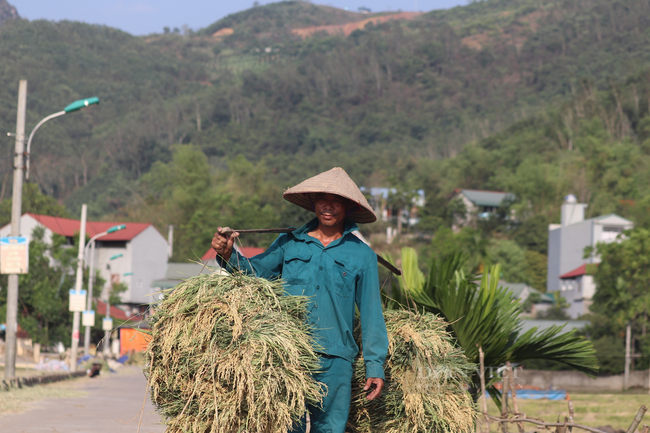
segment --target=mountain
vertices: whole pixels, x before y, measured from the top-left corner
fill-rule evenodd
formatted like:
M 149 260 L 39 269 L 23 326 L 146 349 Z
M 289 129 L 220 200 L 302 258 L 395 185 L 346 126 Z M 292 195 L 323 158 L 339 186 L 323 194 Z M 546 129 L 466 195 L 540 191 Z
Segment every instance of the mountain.
M 301 1 L 284 1 L 263 6 L 259 6 L 237 13 L 228 16 L 199 31 L 199 35 L 232 35 L 233 39 L 241 40 L 268 39 L 277 39 L 287 35 L 293 29 L 315 26 L 343 24 L 362 20 L 369 15 L 338 9 L 333 7 L 317 5 Z
M 194 34 L 161 34 L 138 38 L 108 27 L 69 22 L 7 21 L 0 29 L 0 103 L 0 129 L 11 131 L 15 122 L 16 88 L 20 78 L 28 78 L 28 128 L 73 100 L 98 95 L 102 104 L 45 124 L 33 139 L 34 180 L 43 192 L 66 204 L 73 214 L 85 202 L 93 218 L 119 216 L 155 219 L 161 227 L 173 219 L 169 210 L 160 210 L 172 193 L 155 173 L 176 173 L 174 155 L 186 147 L 199 151 L 213 180 L 243 157 L 256 166 L 267 184 L 281 189 L 312 174 L 340 164 L 361 184 L 372 186 L 428 184 L 428 197 L 441 197 L 457 186 L 510 185 L 476 173 L 469 162 L 439 182 L 421 175 L 440 161 L 475 161 L 461 158 L 479 141 L 488 149 L 492 139 L 525 121 L 554 112 L 588 87 L 593 93 L 609 92 L 626 82 L 630 74 L 641 74 L 650 63 L 650 0 L 561 0 L 550 3 L 527 0 L 490 0 L 444 11 L 435 11 L 406 20 L 370 21 L 348 34 L 320 32 L 302 37 L 292 30 L 350 23 L 386 16 L 360 14 L 298 2 L 283 2 L 254 8 L 228 17 Z M 10 149 L 0 159 L 0 169 L 10 171 Z M 558 132 L 545 138 L 560 148 Z M 10 191 L 11 177 L 5 176 L 1 190 Z M 519 163 L 503 168 L 508 172 L 518 169 Z M 267 200 L 251 192 L 251 200 Z M 156 213 L 142 213 L 147 206 Z
M 176 137 L 166 138 L 166 106 L 180 95 L 198 92 L 207 76 L 203 65 L 188 64 L 172 53 L 164 52 L 142 39 L 116 29 L 74 22 L 12 20 L 6 22 L 0 29 L 0 112 L 0 131 L 15 131 L 17 92 L 19 79 L 28 79 L 27 110 L 27 134 L 45 116 L 59 111 L 74 100 L 94 96 L 100 97 L 100 105 L 55 119 L 42 126 L 34 137 L 32 145 L 33 181 L 37 181 L 44 192 L 61 200 L 96 178 L 104 167 L 124 175 L 132 180 L 148 170 L 154 160 L 164 159 Z M 0 156 L 0 170 L 7 173 L 11 166 L 11 146 L 6 146 Z M 3 190 L 7 191 L 11 177 L 4 175 Z M 120 202 L 118 198 L 110 201 L 118 207 Z
M 20 18 L 15 7 L 11 5 L 5 0 L 0 0 L 0 27 L 6 20 L 15 20 Z

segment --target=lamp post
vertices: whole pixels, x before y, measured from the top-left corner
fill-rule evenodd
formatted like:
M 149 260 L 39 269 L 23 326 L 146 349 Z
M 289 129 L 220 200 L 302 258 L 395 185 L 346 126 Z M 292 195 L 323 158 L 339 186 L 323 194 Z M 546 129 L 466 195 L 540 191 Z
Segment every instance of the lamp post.
M 88 249 L 90 249 L 90 263 L 88 285 L 88 294 L 86 306 L 86 311 L 91 311 L 93 295 L 94 273 L 95 240 L 121 230 L 125 229 L 126 225 L 122 224 L 120 225 L 114 226 L 105 231 L 93 236 L 86 245 L 86 255 L 88 255 Z M 85 325 L 84 346 L 84 354 L 89 356 L 90 335 L 92 326 Z
M 52 118 L 75 111 L 87 106 L 100 103 L 97 97 L 76 101 L 66 107 L 63 111 L 47 117 L 37 124 L 30 134 L 26 152 L 25 148 L 25 121 L 27 86 L 27 80 L 20 80 L 19 84 L 17 118 L 16 131 L 15 135 L 14 172 L 12 199 L 11 224 L 11 236 L 19 236 L 22 201 L 23 170 L 29 171 L 29 154 L 31 141 L 35 131 L 44 123 Z M 6 322 L 7 326 L 5 340 L 6 344 L 5 355 L 5 380 L 15 379 L 16 343 L 16 336 L 18 320 L 18 300 L 19 278 L 18 274 L 11 274 L 8 276 Z
M 110 296 L 113 290 L 113 284 L 112 275 L 109 271 L 109 289 L 107 293 L 106 300 L 106 313 L 103 324 L 103 328 L 105 332 L 104 342 L 103 347 L 103 353 L 106 358 L 110 355 L 110 335 L 112 331 L 112 321 L 110 313 L 111 302 L 110 301 Z M 119 258 L 123 257 L 123 254 L 117 254 L 108 259 L 111 261 L 115 260 Z M 111 271 L 110 263 L 107 267 L 108 270 Z
M 68 105 L 61 111 L 50 115 L 41 120 L 34 128 L 30 134 L 27 144 L 25 169 L 26 173 L 26 178 L 29 179 L 30 160 L 29 159 L 32 139 L 37 129 L 46 122 L 54 118 L 59 117 L 72 112 L 78 111 L 83 108 L 93 105 L 99 104 L 99 98 L 95 97 L 78 100 Z

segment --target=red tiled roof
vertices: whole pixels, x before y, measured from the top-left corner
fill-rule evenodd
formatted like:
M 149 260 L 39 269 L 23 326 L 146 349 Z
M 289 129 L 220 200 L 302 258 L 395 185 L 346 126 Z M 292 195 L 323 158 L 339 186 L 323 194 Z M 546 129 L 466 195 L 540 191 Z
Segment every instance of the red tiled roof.
M 243 257 L 251 258 L 255 256 L 264 252 L 265 250 L 264 248 L 254 247 L 240 247 L 240 252 L 245 256 Z M 216 258 L 216 254 L 214 250 L 211 247 L 201 258 L 202 261 L 205 261 Z
M 566 279 L 573 278 L 587 274 L 586 269 L 587 266 L 588 265 L 584 264 L 579 267 L 571 271 L 564 274 L 559 277 L 561 279 Z
M 127 320 L 132 319 L 122 310 L 114 306 L 110 306 L 110 314 L 112 318 L 119 320 Z M 100 316 L 106 316 L 106 308 L 107 304 L 97 299 L 97 314 Z
M 126 228 L 122 230 L 112 233 L 101 238 L 101 241 L 129 241 L 131 240 L 151 225 L 150 223 L 116 222 L 87 222 L 86 227 L 87 235 L 91 237 L 99 233 L 103 232 L 116 225 L 125 224 Z M 68 237 L 72 237 L 79 232 L 80 226 L 80 221 L 71 219 L 27 213 L 41 224 L 53 232 Z

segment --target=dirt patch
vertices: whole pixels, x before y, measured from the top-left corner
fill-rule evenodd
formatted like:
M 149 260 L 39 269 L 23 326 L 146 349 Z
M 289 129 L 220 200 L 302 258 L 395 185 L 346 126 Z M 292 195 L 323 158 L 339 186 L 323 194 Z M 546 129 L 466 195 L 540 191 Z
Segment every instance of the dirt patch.
M 212 37 L 219 38 L 232 35 L 234 32 L 235 31 L 231 28 L 223 28 L 219 30 L 212 34 Z
M 423 13 L 418 12 L 404 12 L 395 14 L 379 16 L 345 24 L 335 25 L 312 26 L 303 28 L 293 29 L 291 32 L 304 38 L 311 36 L 316 33 L 325 32 L 331 35 L 341 34 L 342 35 L 347 36 L 356 30 L 363 29 L 368 23 L 372 23 L 376 25 L 382 23 L 392 20 L 411 20 Z

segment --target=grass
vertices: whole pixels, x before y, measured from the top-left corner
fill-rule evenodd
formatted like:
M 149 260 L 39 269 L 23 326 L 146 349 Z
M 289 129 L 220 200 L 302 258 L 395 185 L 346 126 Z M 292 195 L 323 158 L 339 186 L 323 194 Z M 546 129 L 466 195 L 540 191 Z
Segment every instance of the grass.
M 15 377 L 28 377 L 41 376 L 46 374 L 49 372 L 40 371 L 31 369 L 16 367 L 15 372 Z M 0 382 L 4 377 L 5 370 L 4 366 L 0 366 Z
M 24 412 L 29 404 L 40 400 L 52 398 L 64 398 L 83 397 L 86 393 L 78 389 L 80 381 L 76 380 L 70 380 L 42 385 L 11 390 L 7 392 L 0 392 L 0 417 L 7 414 Z
M 615 394 L 601 394 L 569 393 L 574 406 L 574 422 L 591 427 L 611 426 L 615 429 L 627 430 L 641 405 L 650 406 L 650 395 L 646 394 L 619 393 Z M 529 400 L 518 399 L 520 413 L 525 413 L 528 417 L 541 419 L 547 422 L 557 422 L 558 416 L 562 422 L 568 414 L 568 408 L 567 401 Z M 494 403 L 489 399 L 488 404 L 488 410 L 491 415 L 498 416 L 499 414 Z M 526 432 L 532 430 L 534 425 L 525 423 Z M 650 424 L 650 415 L 648 415 L 641 424 Z M 498 431 L 496 423 L 491 425 L 491 431 Z M 509 430 L 516 431 L 516 426 L 512 425 Z

